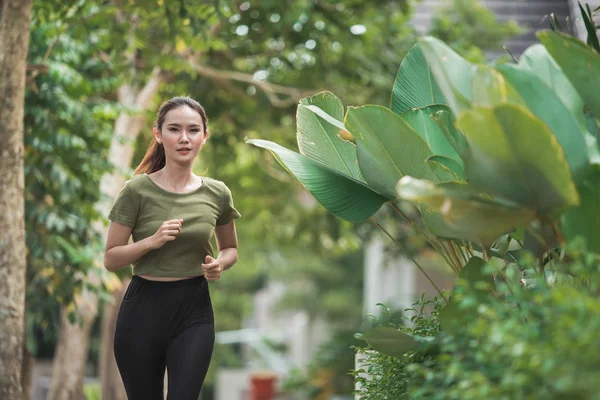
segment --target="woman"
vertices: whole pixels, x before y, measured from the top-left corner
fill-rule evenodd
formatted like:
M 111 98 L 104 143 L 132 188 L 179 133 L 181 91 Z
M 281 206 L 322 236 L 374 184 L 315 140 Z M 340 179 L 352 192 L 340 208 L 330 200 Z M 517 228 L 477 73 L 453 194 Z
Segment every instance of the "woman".
M 219 280 L 222 271 L 229 269 L 237 260 L 237 238 L 234 221 L 241 214 L 234 208 L 231 192 L 223 182 L 195 175 L 192 171 L 194 159 L 208 139 L 209 133 L 205 111 L 199 103 L 187 97 L 176 97 L 161 105 L 153 131 L 154 138 L 134 175 L 120 191 L 108 216 L 111 221 L 107 238 L 104 265 L 111 272 L 133 265 L 133 276 L 124 296 L 117 320 L 114 344 L 115 357 L 129 400 L 144 400 L 163 399 L 165 367 L 168 375 L 168 400 L 197 400 L 211 359 L 214 341 L 214 320 L 207 281 Z M 217 258 L 213 258 L 213 249 L 210 241 L 214 231 L 219 251 Z M 131 234 L 133 241 L 128 245 Z

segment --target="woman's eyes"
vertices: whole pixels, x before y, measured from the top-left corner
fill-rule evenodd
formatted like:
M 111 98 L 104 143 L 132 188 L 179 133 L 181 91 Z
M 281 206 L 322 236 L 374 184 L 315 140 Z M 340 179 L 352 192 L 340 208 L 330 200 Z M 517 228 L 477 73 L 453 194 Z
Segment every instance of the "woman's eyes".
M 200 132 L 200 129 L 195 128 L 190 130 L 189 131 L 189 132 L 194 133 L 196 133 Z M 172 132 L 177 132 L 180 130 L 176 128 L 170 128 L 169 131 Z

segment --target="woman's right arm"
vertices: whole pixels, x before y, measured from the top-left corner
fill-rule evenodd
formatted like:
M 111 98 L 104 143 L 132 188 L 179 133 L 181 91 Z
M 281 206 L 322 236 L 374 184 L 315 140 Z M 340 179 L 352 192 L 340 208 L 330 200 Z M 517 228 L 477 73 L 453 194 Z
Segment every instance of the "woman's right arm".
M 161 247 L 168 241 L 174 240 L 181 230 L 183 220 L 170 220 L 163 223 L 154 235 L 130 244 L 128 244 L 132 229 L 131 227 L 112 221 L 109 227 L 105 250 L 104 265 L 107 270 L 114 272 L 130 265 L 151 250 L 157 249 Z

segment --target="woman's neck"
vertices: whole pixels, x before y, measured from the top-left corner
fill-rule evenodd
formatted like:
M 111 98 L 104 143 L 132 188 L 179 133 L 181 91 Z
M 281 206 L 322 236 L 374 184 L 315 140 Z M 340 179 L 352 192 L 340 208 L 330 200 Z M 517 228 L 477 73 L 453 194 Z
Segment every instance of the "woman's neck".
M 167 185 L 172 189 L 176 191 L 184 191 L 189 185 L 194 183 L 195 176 L 193 173 L 191 166 L 183 166 L 166 164 L 161 170 L 157 171 L 157 173 L 163 184 Z

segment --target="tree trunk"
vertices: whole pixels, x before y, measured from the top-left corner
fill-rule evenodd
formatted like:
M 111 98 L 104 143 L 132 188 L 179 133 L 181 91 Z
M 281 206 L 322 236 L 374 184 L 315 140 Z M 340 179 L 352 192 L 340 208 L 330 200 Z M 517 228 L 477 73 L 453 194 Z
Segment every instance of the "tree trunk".
M 32 388 L 33 372 L 35 365 L 35 357 L 27 350 L 26 346 L 23 346 L 23 356 L 21 373 L 22 391 L 22 400 L 31 400 L 32 396 Z
M 97 314 L 98 299 L 90 293 L 84 292 L 77 304 L 78 310 L 84 318 L 84 326 L 80 328 L 70 323 L 66 320 L 64 308 L 62 311 L 63 317 L 60 334 L 60 341 L 55 353 L 53 368 L 52 387 L 56 387 L 56 391 L 51 391 L 51 396 L 47 400 L 70 400 L 76 397 L 69 397 L 75 395 L 82 391 L 89 338 L 91 326 Z M 115 134 L 112 140 L 109 157 L 111 162 L 117 167 L 114 173 L 103 176 L 101 183 L 101 192 L 110 198 L 114 198 L 122 186 L 125 180 L 122 170 L 129 170 L 134 151 L 132 144 L 144 125 L 145 119 L 140 115 L 129 115 L 124 111 L 118 118 L 115 124 Z M 126 106 L 144 110 L 149 107 L 160 86 L 164 79 L 160 71 L 157 67 L 152 73 L 143 89 L 138 91 L 127 85 L 120 88 L 118 94 L 120 103 Z M 119 376 L 119 381 L 105 379 L 120 387 L 118 388 L 102 387 L 108 393 L 118 392 L 122 385 L 114 360 L 114 355 L 111 350 L 110 360 L 103 360 L 100 375 L 102 380 L 110 376 Z M 112 351 L 112 345 L 103 343 L 112 341 L 114 329 L 102 326 L 101 348 L 109 346 Z M 112 204 L 112 200 L 97 203 L 97 208 L 102 215 L 106 216 Z M 101 238 L 106 238 L 107 228 L 100 220 L 94 227 L 101 233 Z M 87 278 L 92 281 L 97 281 L 97 277 L 92 270 Z M 97 265 L 102 266 L 103 254 L 99 254 Z M 126 140 L 122 143 L 123 135 Z
M 122 286 L 113 293 L 114 304 L 104 304 L 102 323 L 101 326 L 101 336 L 100 359 L 99 367 L 102 390 L 102 398 L 105 400 L 128 400 L 116 365 L 113 348 L 114 342 L 114 335 L 118 311 L 127 286 L 129 283 L 129 279 L 123 282 Z
M 69 321 L 65 310 L 61 310 L 61 335 L 58 342 L 52 368 L 52 377 L 51 384 L 48 396 L 48 400 L 79 400 L 83 399 L 83 381 L 85 374 L 85 369 L 87 358 L 89 340 L 89 334 L 94 319 L 97 313 L 96 307 L 97 303 L 97 298 L 88 295 L 89 299 L 81 300 L 77 304 L 83 320 L 81 326 L 77 323 L 73 324 Z
M 22 394 L 21 377 L 22 350 L 23 345 L 26 256 L 24 210 L 23 118 L 26 74 L 26 61 L 29 44 L 32 0 L 5 0 L 1 3 L 0 38 L 0 170 L 0 229 L 3 233 L 0 240 L 0 399 L 19 400 Z

